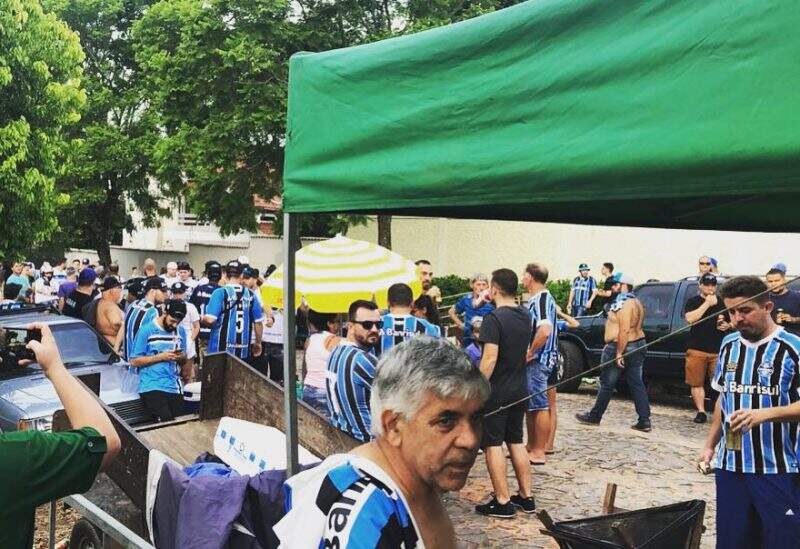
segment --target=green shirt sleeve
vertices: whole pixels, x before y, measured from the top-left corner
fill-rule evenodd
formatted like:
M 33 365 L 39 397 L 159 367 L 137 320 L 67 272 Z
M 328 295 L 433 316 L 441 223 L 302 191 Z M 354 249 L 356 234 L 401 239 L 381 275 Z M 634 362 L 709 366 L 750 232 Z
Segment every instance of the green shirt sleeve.
M 4 490 L 0 491 L 0 507 L 9 512 L 32 508 L 58 498 L 87 491 L 91 486 L 97 474 L 107 448 L 105 438 L 90 426 L 81 429 L 56 433 L 33 431 L 20 431 L 0 435 L 0 477 L 5 485 Z

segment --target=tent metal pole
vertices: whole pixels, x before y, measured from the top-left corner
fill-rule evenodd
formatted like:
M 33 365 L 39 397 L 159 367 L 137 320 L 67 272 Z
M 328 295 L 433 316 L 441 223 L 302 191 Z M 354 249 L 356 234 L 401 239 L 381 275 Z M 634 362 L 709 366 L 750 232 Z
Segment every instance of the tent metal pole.
M 284 408 L 287 467 L 287 476 L 295 475 L 299 470 L 298 457 L 298 430 L 297 411 L 296 378 L 296 311 L 297 305 L 295 301 L 295 255 L 298 239 L 298 223 L 297 214 L 284 213 L 283 224 L 283 239 L 284 271 L 283 290 L 284 312 L 283 347 L 284 387 Z

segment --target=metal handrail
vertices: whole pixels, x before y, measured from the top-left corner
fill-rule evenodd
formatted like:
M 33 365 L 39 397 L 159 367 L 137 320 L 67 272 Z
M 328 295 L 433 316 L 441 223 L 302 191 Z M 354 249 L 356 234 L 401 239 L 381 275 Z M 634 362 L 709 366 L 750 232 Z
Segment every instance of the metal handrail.
M 104 533 L 109 536 L 126 549 L 156 549 L 152 545 L 109 514 L 81 495 L 66 496 L 62 500 Z M 50 501 L 49 549 L 55 549 L 55 528 L 56 508 L 57 500 Z

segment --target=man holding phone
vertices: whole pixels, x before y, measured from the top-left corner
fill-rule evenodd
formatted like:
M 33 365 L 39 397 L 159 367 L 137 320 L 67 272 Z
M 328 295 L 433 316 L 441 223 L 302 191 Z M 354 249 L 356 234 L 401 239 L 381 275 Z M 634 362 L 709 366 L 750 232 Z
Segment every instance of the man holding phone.
M 42 323 L 35 323 L 27 326 L 29 341 L 26 348 L 35 355 L 35 360 L 54 387 L 67 415 L 73 430 L 57 433 L 28 430 L 0 434 L 0 476 L 3 480 L 3 488 L 0 492 L 0 548 L 32 547 L 33 542 L 34 514 L 36 507 L 54 499 L 86 491 L 90 488 L 98 472 L 108 467 L 121 449 L 120 440 L 109 418 L 94 396 L 69 373 L 62 362 L 56 343 L 48 326 Z M 31 339 L 31 333 L 41 340 Z
M 191 364 L 186 357 L 187 341 L 187 334 L 180 324 L 186 315 L 186 305 L 182 300 L 171 299 L 164 302 L 164 312 L 153 321 L 142 325 L 136 336 L 130 358 L 131 365 L 140 369 L 140 381 L 138 390 L 145 406 L 159 421 L 170 421 L 182 413 L 183 407 L 181 377 L 191 376 Z M 182 369 L 179 377 L 179 365 Z

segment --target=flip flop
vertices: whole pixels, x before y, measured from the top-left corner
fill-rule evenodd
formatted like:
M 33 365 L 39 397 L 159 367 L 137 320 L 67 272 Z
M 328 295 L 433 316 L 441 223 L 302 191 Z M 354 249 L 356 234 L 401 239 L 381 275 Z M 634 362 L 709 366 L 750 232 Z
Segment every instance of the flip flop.
M 545 451 L 546 456 L 547 455 L 552 455 L 558 452 L 556 451 L 558 450 L 553 449 L 555 450 L 551 450 Z
M 529 464 L 531 465 L 540 466 L 546 465 L 546 462 L 544 461 L 539 461 L 529 460 Z

